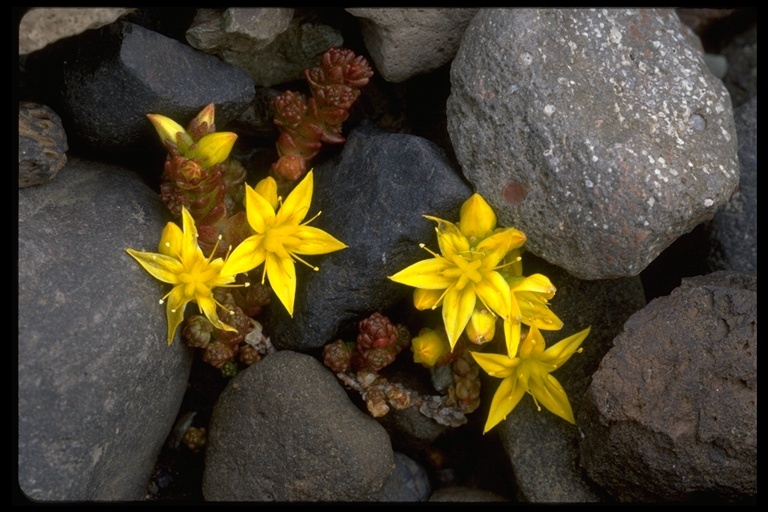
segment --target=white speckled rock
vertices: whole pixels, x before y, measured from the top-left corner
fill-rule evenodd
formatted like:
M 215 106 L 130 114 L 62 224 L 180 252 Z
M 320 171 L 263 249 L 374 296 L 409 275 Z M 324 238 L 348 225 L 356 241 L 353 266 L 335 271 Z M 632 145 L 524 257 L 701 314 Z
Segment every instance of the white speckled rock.
M 585 280 L 637 275 L 673 241 L 713 215 L 727 201 L 738 182 L 737 144 L 730 99 L 722 82 L 712 75 L 672 9 L 483 9 L 468 26 L 451 70 L 452 91 L 447 104 L 448 130 L 464 174 L 496 210 L 501 225 L 515 226 L 528 234 L 527 249 Z

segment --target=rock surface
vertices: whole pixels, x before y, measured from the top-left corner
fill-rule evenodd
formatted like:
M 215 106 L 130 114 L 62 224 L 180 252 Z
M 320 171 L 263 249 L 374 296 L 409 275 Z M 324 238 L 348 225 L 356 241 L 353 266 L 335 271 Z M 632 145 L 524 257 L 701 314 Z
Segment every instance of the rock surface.
M 321 268 L 317 273 L 298 265 L 296 299 L 293 319 L 283 308 L 271 308 L 267 324 L 276 348 L 304 350 L 330 343 L 341 330 L 356 327 L 356 322 L 373 312 L 390 307 L 398 301 L 413 294 L 411 288 L 390 281 L 387 277 L 425 257 L 426 253 L 418 244 L 434 239 L 434 224 L 421 216 L 427 214 L 447 218 L 458 218 L 459 207 L 472 192 L 449 162 L 440 148 L 428 140 L 408 135 L 387 133 L 366 122 L 350 134 L 338 161 L 324 164 L 315 169 L 315 189 L 310 212 L 323 211 L 322 215 L 312 224 L 328 232 L 349 246 L 345 249 L 311 261 Z
M 218 400 L 211 422 L 202 490 L 207 501 L 376 501 L 394 466 L 394 456 L 386 432 L 376 421 L 356 407 L 349 399 L 330 371 L 313 357 L 284 349 L 268 357 L 234 377 Z
M 454 56 L 459 46 L 464 30 L 471 19 L 477 12 L 479 8 L 347 8 L 346 11 L 360 19 L 363 38 L 378 72 L 389 82 L 401 82 L 414 76 L 434 70 L 449 62 Z
M 668 296 L 656 299 L 632 316 L 593 376 L 579 421 L 584 434 L 581 443 L 581 461 L 591 478 L 620 501 L 701 501 L 726 503 L 754 500 L 757 495 L 757 277 L 728 270 L 687 279 Z
M 54 178 L 60 169 L 65 165 L 67 160 L 66 153 L 68 149 L 67 139 L 59 116 L 51 109 L 45 105 L 29 102 L 19 102 L 19 188 L 46 183 Z
M 127 247 L 154 251 L 167 215 L 155 193 L 125 169 L 72 158 L 50 184 L 19 189 L 19 299 L 18 410 L 19 485 L 26 496 L 33 501 L 87 501 L 142 500 L 147 481 L 184 396 L 193 353 L 177 341 L 171 348 L 165 342 L 166 321 L 164 308 L 157 303 L 166 287 L 150 277 L 124 252 Z
M 723 84 L 710 73 L 672 10 L 538 9 L 482 9 L 469 24 L 451 69 L 452 91 L 447 103 L 448 128 L 458 159 L 467 178 L 495 209 L 501 223 L 522 229 L 528 236 L 527 249 L 584 280 L 636 275 L 677 238 L 713 215 L 727 200 L 738 182 L 737 144 L 729 96 Z

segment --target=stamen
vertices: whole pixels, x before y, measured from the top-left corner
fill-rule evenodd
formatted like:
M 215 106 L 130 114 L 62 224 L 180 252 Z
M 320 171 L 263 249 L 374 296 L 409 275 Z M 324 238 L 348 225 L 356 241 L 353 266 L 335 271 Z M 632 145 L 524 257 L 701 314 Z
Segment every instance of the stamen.
M 318 217 L 319 217 L 322 212 L 323 211 L 318 211 L 318 213 L 308 220 L 302 223 L 301 226 L 307 225 Z
M 421 243 L 420 242 L 419 247 L 425 250 L 430 253 L 433 257 L 438 258 L 442 257 L 442 256 L 434 252 L 425 246 L 427 245 L 423 243 Z
M 212 261 L 213 257 L 217 251 L 219 243 L 221 242 L 222 238 L 223 238 L 221 234 L 219 234 L 217 241 L 207 260 L 207 263 L 210 263 Z M 230 248 L 231 250 L 231 246 L 230 244 Z
M 291 254 L 292 258 L 293 258 L 298 261 L 311 268 L 315 271 L 319 271 L 319 267 L 315 266 L 312 265 L 307 262 L 298 256 L 294 254 Z
M 521 256 L 517 256 L 514 260 L 503 264 L 496 267 L 491 270 L 497 270 L 516 263 L 522 260 Z

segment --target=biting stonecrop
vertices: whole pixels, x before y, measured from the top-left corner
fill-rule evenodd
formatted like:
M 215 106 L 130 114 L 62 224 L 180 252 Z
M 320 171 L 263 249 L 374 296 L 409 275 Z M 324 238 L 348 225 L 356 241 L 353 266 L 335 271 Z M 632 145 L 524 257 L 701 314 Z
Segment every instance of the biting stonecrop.
M 247 272 L 263 264 L 262 283 L 267 276 L 271 287 L 290 315 L 293 317 L 296 285 L 295 259 L 316 271 L 320 269 L 303 260 L 297 255 L 320 255 L 344 249 L 346 245 L 324 231 L 307 225 L 321 213 L 302 223 L 308 212 L 312 198 L 314 183 L 313 174 L 311 170 L 283 201 L 277 194 L 277 184 L 274 178 L 269 177 L 259 182 L 255 189 L 246 184 L 245 202 L 247 218 L 253 234 L 244 240 L 235 248 L 222 268 L 223 274 L 235 274 Z
M 157 253 L 138 251 L 130 248 L 126 250 L 141 266 L 157 279 L 174 286 L 159 302 L 166 303 L 167 325 L 167 344 L 171 345 L 178 327 L 184 319 L 184 312 L 188 302 L 196 302 L 201 311 L 216 328 L 228 331 L 236 331 L 236 329 L 220 320 L 217 311 L 217 306 L 225 310 L 230 311 L 213 297 L 213 289 L 217 287 L 227 287 L 248 286 L 248 282 L 243 285 L 233 284 L 235 280 L 234 273 L 223 273 L 224 258 L 213 258 L 214 251 L 206 258 L 198 244 L 198 234 L 194 219 L 186 208 L 182 208 L 182 228 L 172 222 L 168 223 L 162 233 Z
M 437 223 L 436 231 L 440 255 L 419 244 L 434 257 L 413 264 L 390 277 L 393 281 L 414 287 L 413 305 L 420 310 L 441 308 L 445 338 L 433 329 L 423 330 L 413 341 L 414 361 L 429 366 L 445 363 L 463 334 L 470 343 L 467 347 L 478 364 L 489 374 L 505 379 L 493 399 L 485 429 L 485 433 L 505 418 L 515 407 L 526 391 L 538 402 L 559 416 L 573 423 L 573 414 L 563 387 L 549 373 L 566 361 L 578 348 L 590 329 L 566 339 L 545 351 L 541 330 L 560 330 L 564 324 L 547 306 L 557 290 L 549 279 L 541 273 L 523 277 L 521 252 L 526 239 L 525 234 L 517 229 L 497 227 L 497 216 L 482 196 L 476 193 L 463 203 L 458 224 L 428 215 L 423 216 Z M 493 340 L 496 334 L 496 322 L 502 319 L 505 344 L 504 355 L 488 354 L 477 351 L 477 347 Z M 523 339 L 523 326 L 529 329 Z

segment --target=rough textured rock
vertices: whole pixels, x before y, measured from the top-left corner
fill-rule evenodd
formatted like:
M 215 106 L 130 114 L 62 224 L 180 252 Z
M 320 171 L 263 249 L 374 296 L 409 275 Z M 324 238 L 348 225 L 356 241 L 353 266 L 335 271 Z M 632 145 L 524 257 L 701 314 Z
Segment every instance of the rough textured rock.
M 253 82 L 243 71 L 214 57 L 195 50 L 187 45 L 135 24 L 120 21 L 94 31 L 88 31 L 51 52 L 31 56 L 27 61 L 28 70 L 37 76 L 46 76 L 57 93 L 56 103 L 72 145 L 75 140 L 83 147 L 98 153 L 116 152 L 122 154 L 134 153 L 156 147 L 162 150 L 155 131 L 145 116 L 149 113 L 160 113 L 184 125 L 208 103 L 216 104 L 216 125 L 223 126 L 246 108 L 254 95 Z
M 68 148 L 67 139 L 59 116 L 47 106 L 30 102 L 19 102 L 19 188 L 42 184 L 52 180 L 67 161 L 66 152 Z
M 125 251 L 125 247 L 154 250 L 167 217 L 158 196 L 127 170 L 72 158 L 51 183 L 19 190 L 19 250 L 18 457 L 19 485 L 27 497 L 36 501 L 101 501 L 142 499 L 155 460 L 176 416 L 185 391 L 192 361 L 191 352 L 179 342 L 167 347 L 165 309 L 157 303 L 166 288 L 137 265 Z
M 722 271 L 685 280 L 668 296 L 656 299 L 630 318 L 593 376 L 579 420 L 584 435 L 581 441 L 581 462 L 592 479 L 621 501 L 647 501 L 748 502 L 757 499 L 757 277 L 749 274 Z
M 228 51 L 220 55 L 227 61 L 236 65 L 247 73 L 257 86 L 266 87 L 302 79 L 304 70 L 318 65 L 323 55 L 329 48 L 342 45 L 344 41 L 342 35 L 336 28 L 320 23 L 315 23 L 294 18 L 285 30 L 281 31 L 270 44 L 260 49 L 240 52 Z
M 347 8 L 346 11 L 360 19 L 363 39 L 378 72 L 389 82 L 401 82 L 415 75 L 423 74 L 441 67 L 453 58 L 459 46 L 464 30 L 479 8 Z
M 584 280 L 636 275 L 677 238 L 708 218 L 728 200 L 739 179 L 731 102 L 723 85 L 710 73 L 672 10 L 640 9 L 482 9 L 470 22 L 451 68 L 452 91 L 447 103 L 448 129 L 464 174 L 496 210 L 500 222 L 522 229 L 529 237 L 527 249 Z
M 111 23 L 125 14 L 134 10 L 130 8 L 57 8 L 49 7 L 47 8 L 34 8 L 25 13 L 19 24 L 19 54 L 26 54 L 42 48 L 49 44 L 64 38 L 79 34 L 88 29 L 95 29 Z
M 224 61 L 232 63 L 226 56 L 231 53 L 237 54 L 260 50 L 268 45 L 282 32 L 287 29 L 293 16 L 293 8 L 249 8 L 235 7 L 222 10 L 218 9 L 199 8 L 192 24 L 186 33 L 187 41 L 195 48 L 211 53 L 218 54 Z
M 376 311 L 390 307 L 399 300 L 411 296 L 413 289 L 390 281 L 387 277 L 428 255 L 418 244 L 434 239 L 434 224 L 423 218 L 424 214 L 457 219 L 460 206 L 471 194 L 471 190 L 448 162 L 443 151 L 432 142 L 415 136 L 387 133 L 365 122 L 351 133 L 338 160 L 321 165 L 315 169 L 314 193 L 310 213 L 324 212 L 312 225 L 323 229 L 348 245 L 346 249 L 312 260 L 321 270 L 314 272 L 300 264 L 297 268 L 297 292 L 293 319 L 283 308 L 271 307 L 265 324 L 276 347 L 296 349 L 319 347 L 331 341 L 341 329 L 356 328 L 356 322 Z
M 332 373 L 313 357 L 290 351 L 279 351 L 239 373 L 221 394 L 214 410 L 210 426 L 203 481 L 203 493 L 207 501 L 376 501 L 394 466 L 394 457 L 388 436 L 381 426 L 352 403 Z
M 731 96 L 734 109 L 739 107 L 757 94 L 757 31 L 756 24 L 743 33 L 737 36 L 721 51 L 728 61 L 728 69 L 723 81 Z
M 424 468 L 412 459 L 402 453 L 394 452 L 394 461 L 395 467 L 383 486 L 379 500 L 383 502 L 420 502 L 427 501 L 430 495 L 431 489 L 428 476 Z
M 740 166 L 739 186 L 724 207 L 718 211 L 708 225 L 711 242 L 711 252 L 709 258 L 709 264 L 712 270 L 736 270 L 746 272 L 757 272 L 757 100 L 756 96 L 735 110 L 734 114 L 739 144 L 738 154 Z
M 629 317 L 646 305 L 640 277 L 590 281 L 577 279 L 561 269 L 528 253 L 524 257 L 523 274 L 543 273 L 558 288 L 550 307 L 565 324 L 561 331 L 542 331 L 548 346 L 587 327 L 591 327 L 590 333 L 582 344 L 583 352 L 572 356 L 570 360 L 552 374 L 564 386 L 577 419 L 582 406 L 584 395 L 601 360 L 611 347 L 613 340 Z M 584 473 L 579 464 L 579 427 L 572 425 L 544 409 L 538 412 L 531 397 L 524 397 L 506 420 L 496 427 L 512 466 L 520 499 L 527 502 L 542 503 L 572 503 L 605 501 L 605 495 Z M 488 385 L 481 408 L 484 415 L 500 379 L 488 377 L 484 383 Z

